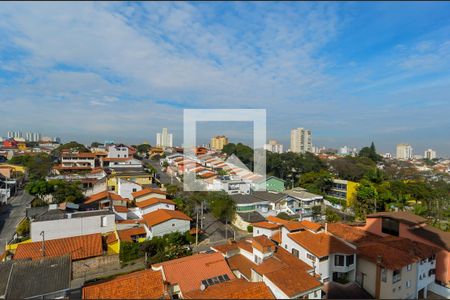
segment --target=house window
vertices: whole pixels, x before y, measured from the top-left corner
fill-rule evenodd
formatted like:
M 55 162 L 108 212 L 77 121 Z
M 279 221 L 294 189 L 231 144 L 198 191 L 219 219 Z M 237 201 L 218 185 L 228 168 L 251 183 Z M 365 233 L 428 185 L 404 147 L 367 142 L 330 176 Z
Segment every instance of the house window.
M 256 233 L 259 234 L 259 230 L 257 230 Z
M 172 227 L 176 226 L 175 225 L 175 223 L 172 223 Z
M 406 282 L 406 288 L 410 288 L 411 286 L 411 282 L 412 281 L 408 280 Z
M 298 258 L 299 258 L 299 251 L 298 250 L 293 248 L 292 250 L 292 254 Z
M 132 192 L 136 192 L 137 190 L 138 189 L 134 188 L 133 187 Z
M 284 247 L 285 247 L 286 250 L 287 248 L 287 244 L 286 243 Z
M 349 266 L 354 264 L 354 255 L 348 255 L 346 258 L 346 266 Z
M 260 257 L 255 255 L 254 260 L 256 264 L 259 264 L 261 262 L 261 258 Z
M 329 257 L 328 256 L 324 256 L 324 257 L 319 258 L 319 262 L 323 262 L 328 260 Z
M 313 261 L 317 260 L 316 259 L 315 256 L 311 255 L 312 254 L 307 253 L 307 258 Z
M 105 216 L 101 216 L 101 227 L 106 227 L 107 225 L 107 217 Z
M 387 269 L 383 268 L 381 270 L 381 281 L 386 282 L 387 280 Z
M 410 271 L 412 268 L 412 264 L 408 264 L 410 265 L 407 265 L 407 271 Z
M 344 264 L 345 256 L 343 255 L 335 255 L 335 266 L 344 266 Z
M 401 280 L 401 270 L 394 270 L 393 273 L 393 283 L 395 283 Z
M 391 219 L 387 218 L 383 218 L 382 221 L 382 232 L 388 234 L 396 236 L 399 236 L 399 222 L 396 220 Z

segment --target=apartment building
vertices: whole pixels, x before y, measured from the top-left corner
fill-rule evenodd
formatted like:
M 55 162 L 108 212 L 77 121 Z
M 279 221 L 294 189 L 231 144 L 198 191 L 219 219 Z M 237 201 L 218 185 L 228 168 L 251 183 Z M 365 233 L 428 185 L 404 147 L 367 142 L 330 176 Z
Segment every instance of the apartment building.
M 222 135 L 223 136 L 215 136 L 211 138 L 211 142 L 210 145 L 211 149 L 219 151 L 222 150 L 225 145 L 228 144 L 228 139 L 227 137 Z
M 263 146 L 264 149 L 271 152 L 275 153 L 279 153 L 279 154 L 283 153 L 283 145 L 278 143 L 276 140 L 269 140 L 268 143 Z
M 350 180 L 333 179 L 332 187 L 328 193 L 328 195 L 342 200 L 346 203 L 347 207 L 351 206 L 356 199 L 356 188 L 357 188 L 359 184 L 357 182 L 349 181 Z
M 61 165 L 56 169 L 61 170 L 87 170 L 95 168 L 96 156 L 94 153 L 84 153 L 80 152 L 76 153 L 72 153 L 66 152 L 61 155 Z
M 409 160 L 413 158 L 413 148 L 408 144 L 398 144 L 396 148 L 396 158 L 402 160 Z
M 437 158 L 437 154 L 436 151 L 435 151 L 431 149 L 427 149 L 424 153 L 424 157 L 425 159 L 429 159 L 431 160 Z
M 313 151 L 312 146 L 312 135 L 311 130 L 306 129 L 302 128 L 296 128 L 291 130 L 291 132 L 290 151 L 296 153 L 302 153 L 311 152 Z
M 169 133 L 167 128 L 163 128 L 161 133 L 157 133 L 156 138 L 156 146 L 165 148 L 166 147 L 173 147 L 173 135 L 170 133 Z

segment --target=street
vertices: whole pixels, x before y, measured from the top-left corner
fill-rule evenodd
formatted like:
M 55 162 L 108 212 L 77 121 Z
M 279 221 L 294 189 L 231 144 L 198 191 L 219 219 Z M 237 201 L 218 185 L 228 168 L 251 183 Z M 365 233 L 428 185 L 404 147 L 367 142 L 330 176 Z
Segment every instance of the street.
M 162 171 L 161 168 L 159 160 L 145 159 L 142 160 L 142 161 L 147 164 L 147 163 L 151 165 L 157 170 L 157 174 L 160 176 L 160 180 L 156 179 L 157 180 L 164 185 L 171 184 L 178 185 L 176 186 L 182 187 L 182 183 L 180 182 L 174 177 L 171 178 L 168 174 Z
M 10 202 L 6 205 L 1 207 L 0 214 L 0 245 L 2 249 L 6 242 L 10 241 L 15 233 L 16 227 L 21 220 L 25 217 L 26 212 L 26 208 L 33 198 L 33 197 L 26 192 L 22 190 L 17 192 L 16 196 L 12 197 L 8 201 Z

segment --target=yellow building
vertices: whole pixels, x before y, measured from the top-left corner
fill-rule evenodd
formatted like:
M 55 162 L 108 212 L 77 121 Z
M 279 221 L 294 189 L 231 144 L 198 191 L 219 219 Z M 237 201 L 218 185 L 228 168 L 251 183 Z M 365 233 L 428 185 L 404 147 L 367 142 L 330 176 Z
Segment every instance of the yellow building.
M 107 184 L 109 190 L 117 191 L 118 187 L 118 180 L 121 179 L 131 181 L 140 185 L 148 185 L 152 184 L 152 175 L 143 171 L 135 172 L 124 170 L 125 171 L 116 172 L 118 171 L 113 171 L 109 177 L 108 175 L 108 179 Z
M 331 189 L 328 195 L 339 199 L 346 200 L 346 204 L 347 206 L 351 206 L 354 202 L 356 199 L 356 190 L 359 184 L 359 183 L 351 181 L 338 179 L 333 179 L 333 184 Z
M 224 146 L 224 145 L 228 144 L 228 138 L 225 136 L 216 136 L 212 138 L 211 139 L 211 143 L 210 145 L 211 149 L 216 150 L 222 150 Z
M 20 173 L 25 174 L 26 170 L 26 167 L 19 165 L 5 163 L 1 163 L 3 164 L 0 164 L 0 166 L 5 167 L 9 167 L 13 168 L 15 172 L 19 172 Z

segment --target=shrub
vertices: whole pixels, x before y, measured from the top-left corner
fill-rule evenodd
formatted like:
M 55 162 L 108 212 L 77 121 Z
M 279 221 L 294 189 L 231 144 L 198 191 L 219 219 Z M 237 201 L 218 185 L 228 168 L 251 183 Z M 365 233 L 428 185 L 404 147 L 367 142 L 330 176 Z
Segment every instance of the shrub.
M 248 225 L 247 227 L 247 231 L 250 233 L 253 233 L 253 226 L 252 225 Z

